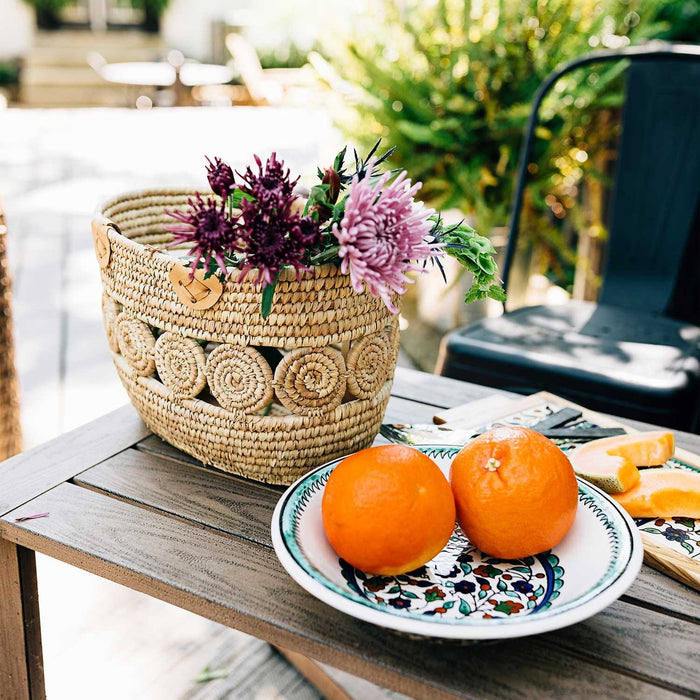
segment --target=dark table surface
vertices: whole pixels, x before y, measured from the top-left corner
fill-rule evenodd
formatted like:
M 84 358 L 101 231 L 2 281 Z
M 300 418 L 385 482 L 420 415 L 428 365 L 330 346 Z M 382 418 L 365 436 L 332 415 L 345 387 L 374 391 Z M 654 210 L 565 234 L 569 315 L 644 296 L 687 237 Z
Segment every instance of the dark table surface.
M 272 548 L 270 529 L 272 512 L 282 490 L 205 468 L 152 435 L 130 405 L 4 463 L 0 472 L 0 642 L 0 698 L 43 697 L 43 682 L 33 552 L 38 551 L 279 645 L 417 698 L 481 697 L 697 697 L 700 686 L 700 649 L 697 645 L 700 597 L 689 588 L 645 566 L 632 587 L 612 606 L 584 622 L 547 634 L 489 644 L 465 646 L 410 639 L 337 612 L 309 595 L 286 574 Z M 399 368 L 385 421 L 427 423 L 437 411 L 496 393 L 491 389 Z M 700 436 L 676 433 L 679 446 L 700 452 Z M 16 522 L 17 517 L 49 511 L 50 517 Z

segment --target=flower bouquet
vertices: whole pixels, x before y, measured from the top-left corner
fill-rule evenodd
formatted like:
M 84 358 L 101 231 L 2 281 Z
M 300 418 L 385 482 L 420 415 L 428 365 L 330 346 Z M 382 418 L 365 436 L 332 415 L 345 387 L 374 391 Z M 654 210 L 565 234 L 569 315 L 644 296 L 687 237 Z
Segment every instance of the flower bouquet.
M 319 182 L 304 193 L 275 153 L 239 174 L 219 158 L 208 160 L 209 194 L 180 190 L 157 190 L 127 194 L 108 202 L 93 222 L 93 234 L 104 287 L 103 306 L 105 326 L 117 371 L 141 417 L 155 433 L 206 464 L 270 483 L 288 484 L 320 463 L 370 445 L 379 430 L 388 399 L 398 351 L 398 314 L 401 296 L 416 275 L 434 266 L 442 271 L 441 257 L 452 255 L 474 274 L 465 302 L 487 297 L 503 299 L 490 242 L 465 225 L 445 226 L 440 216 L 413 199 L 421 183 L 412 184 L 404 172 L 380 171 L 391 151 L 377 157 L 377 143 L 367 157 L 347 166 L 345 148 L 328 168 L 318 170 Z

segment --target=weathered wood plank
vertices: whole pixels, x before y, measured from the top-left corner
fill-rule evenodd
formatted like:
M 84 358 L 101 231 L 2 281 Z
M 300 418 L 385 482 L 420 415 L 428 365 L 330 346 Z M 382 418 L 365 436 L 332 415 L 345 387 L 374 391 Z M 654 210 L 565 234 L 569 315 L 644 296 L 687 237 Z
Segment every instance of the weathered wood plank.
M 536 639 L 503 642 L 495 655 L 492 645 L 480 645 L 466 649 L 449 645 L 431 646 L 429 642 L 408 639 L 341 614 L 309 596 L 287 576 L 270 548 L 196 527 L 67 483 L 37 498 L 30 507 L 51 512 L 49 517 L 17 524 L 13 520 L 24 508 L 0 521 L 0 535 L 215 620 L 410 695 L 420 698 L 499 696 L 505 698 L 522 697 L 523 687 L 537 697 L 637 697 L 647 695 L 657 698 L 672 697 L 659 686 L 591 664 Z
M 0 466 L 0 514 L 4 514 L 41 493 L 71 478 L 81 471 L 103 460 L 143 439 L 149 432 L 132 407 L 128 406 L 106 415 L 94 422 L 5 461 Z
M 621 599 L 650 609 L 666 613 L 685 620 L 700 623 L 700 596 L 694 593 L 685 585 L 645 565 L 627 593 Z
M 624 602 L 617 601 L 601 613 L 587 620 L 543 636 L 561 648 L 594 661 L 605 667 L 654 678 L 659 684 L 668 688 L 696 692 L 700 687 L 700 646 L 697 641 L 700 630 L 696 624 L 678 620 L 670 621 L 667 616 Z
M 45 696 L 35 561 L 33 552 L 8 541 L 0 540 L 0 651 L 0 698 L 10 700 L 42 700 Z
M 270 524 L 274 505 L 284 490 L 280 487 L 268 486 L 210 470 L 200 469 L 171 461 L 143 451 L 131 449 L 120 453 L 76 477 L 75 482 L 141 505 L 267 546 L 271 546 Z
M 230 645 L 219 644 L 209 656 L 209 669 L 220 670 L 228 675 L 209 682 L 193 683 L 184 692 L 176 694 L 177 700 L 250 700 L 254 698 L 274 700 L 328 700 L 309 684 L 299 671 L 282 657 L 275 648 L 261 640 L 247 638 L 246 645 L 235 649 Z M 367 700 L 357 696 L 356 700 Z M 164 699 L 169 696 L 159 694 Z
M 523 398 L 518 394 L 435 375 L 408 368 L 397 368 L 392 389 L 392 395 L 410 400 L 429 403 L 440 409 L 451 408 L 460 404 L 498 394 L 516 399 Z

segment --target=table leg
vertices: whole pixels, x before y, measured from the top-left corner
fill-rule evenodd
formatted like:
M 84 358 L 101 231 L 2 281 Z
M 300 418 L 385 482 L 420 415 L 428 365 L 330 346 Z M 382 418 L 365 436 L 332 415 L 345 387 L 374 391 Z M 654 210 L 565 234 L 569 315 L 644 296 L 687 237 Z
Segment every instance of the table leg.
M 330 677 L 323 668 L 313 660 L 296 652 L 277 646 L 273 647 L 281 654 L 328 700 L 353 700 L 353 698 Z
M 34 552 L 0 538 L 0 700 L 44 700 L 45 693 L 35 558 Z

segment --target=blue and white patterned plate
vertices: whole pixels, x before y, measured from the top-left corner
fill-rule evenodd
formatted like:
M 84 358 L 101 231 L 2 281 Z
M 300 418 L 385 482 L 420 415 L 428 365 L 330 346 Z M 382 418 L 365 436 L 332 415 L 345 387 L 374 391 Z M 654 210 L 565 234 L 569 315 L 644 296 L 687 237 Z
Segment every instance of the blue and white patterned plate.
M 574 524 L 561 543 L 550 551 L 520 560 L 502 560 L 483 554 L 474 547 L 458 527 L 442 552 L 422 568 L 401 576 L 378 576 L 358 571 L 337 556 L 324 534 L 321 512 L 323 490 L 332 469 L 343 460 L 339 459 L 315 469 L 292 485 L 279 500 L 272 519 L 272 538 L 277 556 L 292 578 L 314 596 L 337 609 L 362 620 L 408 634 L 450 639 L 479 640 L 517 637 L 550 631 L 586 619 L 612 603 L 630 586 L 641 567 L 643 552 L 640 536 L 631 518 L 607 495 L 587 482 L 579 481 L 579 504 Z M 450 464 L 460 446 L 416 446 L 435 460 L 447 476 Z

